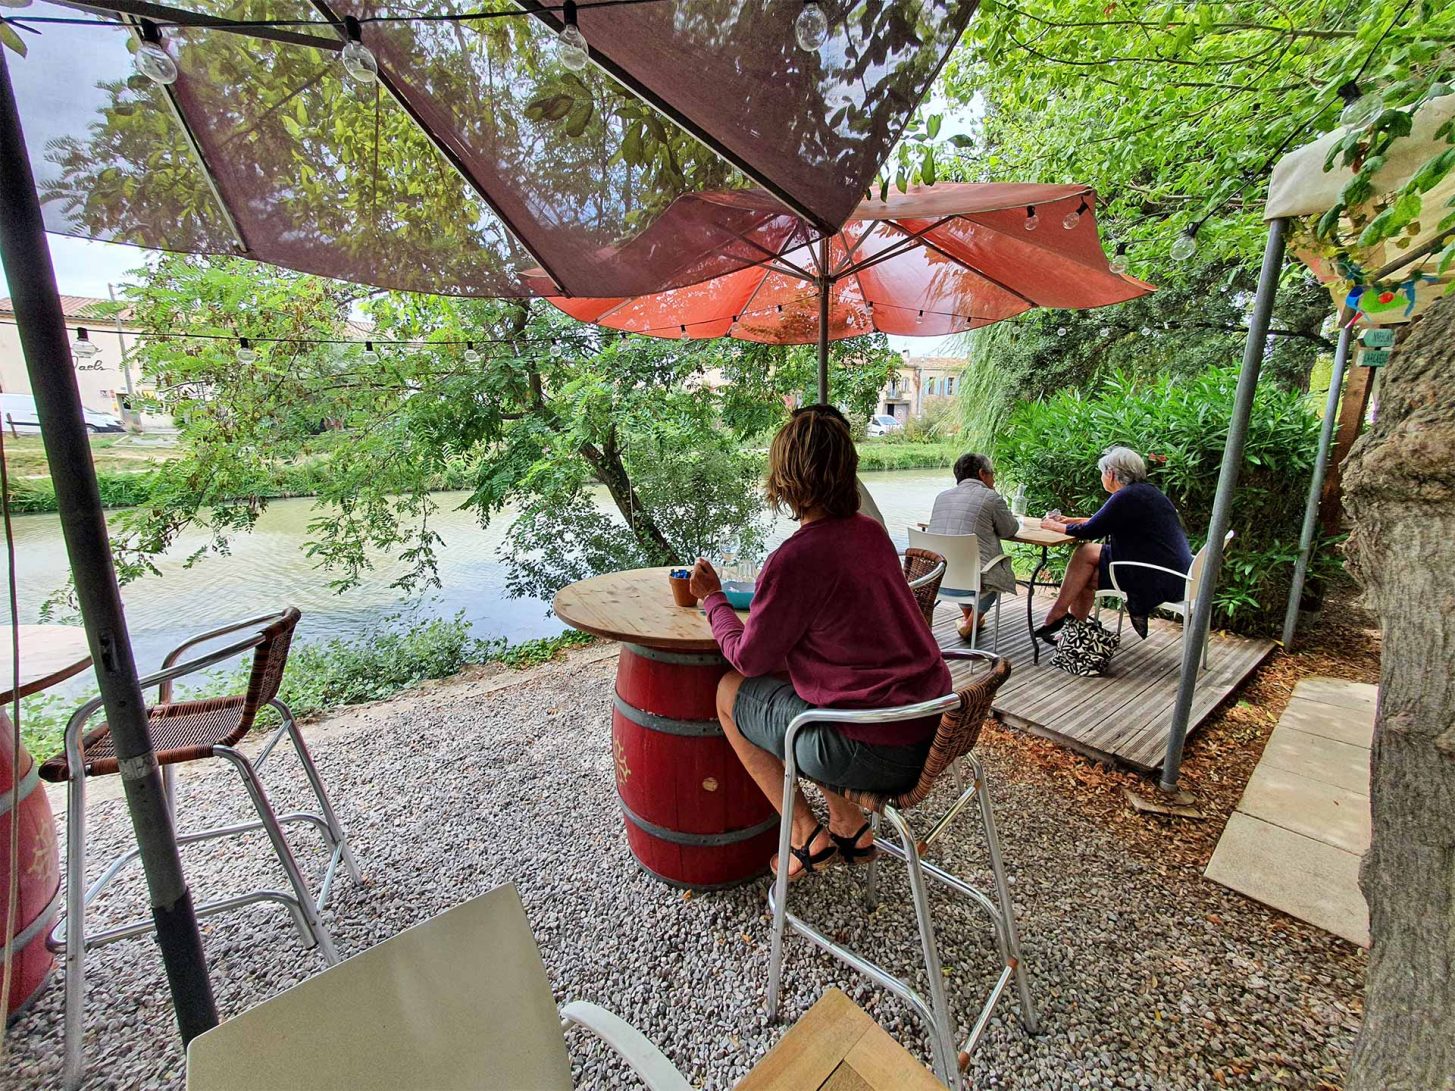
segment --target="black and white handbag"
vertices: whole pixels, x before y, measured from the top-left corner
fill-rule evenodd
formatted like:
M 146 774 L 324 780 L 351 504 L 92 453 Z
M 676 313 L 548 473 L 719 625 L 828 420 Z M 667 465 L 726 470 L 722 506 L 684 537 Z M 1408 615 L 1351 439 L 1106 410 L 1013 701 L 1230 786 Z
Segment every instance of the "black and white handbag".
M 1055 652 L 1049 662 L 1050 666 L 1076 676 L 1098 676 L 1104 674 L 1111 658 L 1119 643 L 1119 637 L 1093 619 L 1082 620 L 1070 618 L 1060 632 Z

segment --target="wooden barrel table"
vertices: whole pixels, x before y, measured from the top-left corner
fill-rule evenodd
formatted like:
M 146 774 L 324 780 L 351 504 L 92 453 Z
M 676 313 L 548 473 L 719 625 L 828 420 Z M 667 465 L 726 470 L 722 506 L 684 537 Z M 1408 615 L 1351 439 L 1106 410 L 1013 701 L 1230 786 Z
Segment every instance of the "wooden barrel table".
M 777 845 L 778 814 L 746 773 L 726 739 L 716 715 L 716 686 L 729 665 L 721 656 L 700 607 L 676 607 L 668 584 L 667 567 L 607 574 L 568 586 L 558 593 L 552 606 L 564 623 L 621 642 L 612 713 L 612 749 L 616 784 L 630 850 L 647 874 L 675 886 L 703 890 L 736 886 L 764 874 Z
M 14 748 L 13 727 L 5 708 L 0 706 L 0 922 L 5 920 L 10 881 L 18 875 L 17 914 L 8 923 L 6 942 L 12 964 L 10 990 L 5 1002 L 7 1019 L 17 1014 L 41 990 L 55 963 L 45 943 L 61 899 L 60 873 L 54 822 L 45 791 L 38 778 L 38 763 L 23 746 Z M 36 693 L 85 669 L 90 663 L 84 628 L 66 626 L 20 626 L 20 697 Z M 0 705 L 8 706 L 15 694 L 11 628 L 0 628 Z M 17 827 L 18 851 L 13 860 L 10 854 L 12 823 Z

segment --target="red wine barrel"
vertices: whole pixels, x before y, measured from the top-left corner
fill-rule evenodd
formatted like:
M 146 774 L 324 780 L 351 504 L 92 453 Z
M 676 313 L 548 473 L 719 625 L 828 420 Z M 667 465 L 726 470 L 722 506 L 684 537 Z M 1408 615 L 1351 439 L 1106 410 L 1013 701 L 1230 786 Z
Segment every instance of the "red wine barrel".
M 619 659 L 613 717 L 613 748 L 616 780 L 631 850 L 646 872 L 671 885 L 696 889 L 718 889 L 742 884 L 764 873 L 777 846 L 778 814 L 743 769 L 724 734 L 716 714 L 716 687 L 729 665 L 718 653 L 676 652 L 623 643 Z
M 6 1016 L 13 1016 L 38 993 L 55 963 L 45 941 L 60 901 L 60 875 L 54 823 L 45 792 L 39 781 L 37 764 L 23 746 L 17 754 L 13 749 L 13 730 L 9 718 L 0 711 L 0 921 L 4 920 L 11 874 L 19 872 L 18 910 L 6 937 L 12 963 L 11 980 Z M 13 861 L 10 856 L 11 822 L 18 822 L 18 854 Z M 13 807 L 10 792 L 13 770 L 19 767 L 19 796 Z

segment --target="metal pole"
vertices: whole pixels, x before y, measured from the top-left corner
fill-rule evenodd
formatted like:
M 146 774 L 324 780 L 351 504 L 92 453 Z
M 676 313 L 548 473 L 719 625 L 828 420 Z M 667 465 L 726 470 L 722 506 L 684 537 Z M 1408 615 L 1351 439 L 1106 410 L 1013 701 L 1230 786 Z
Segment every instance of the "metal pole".
M 1271 222 L 1239 380 L 1209 526 L 1201 588 L 1190 617 L 1184 619 L 1183 660 L 1162 773 L 1161 788 L 1168 792 L 1175 791 L 1202 655 L 1211 621 L 1215 588 L 1222 560 L 1223 542 L 1230 519 L 1231 505 L 1242 461 L 1245 437 L 1266 345 L 1267 335 L 1284 257 L 1286 220 L 1279 218 Z
M 815 281 L 817 287 L 819 320 L 818 331 L 818 403 L 828 405 L 829 391 L 828 366 L 829 354 L 829 319 L 832 282 L 829 276 L 829 241 L 826 236 L 821 242 L 819 254 L 819 275 Z
M 4 50 L 0 48 L 0 258 L 9 283 L 19 335 L 30 378 L 77 595 L 147 881 L 154 920 L 183 1043 L 217 1024 L 217 1015 L 191 896 L 187 889 L 155 755 L 115 574 L 59 296 Z
M 1299 552 L 1294 571 L 1282 633 L 1282 642 L 1286 651 L 1292 648 L 1296 631 L 1299 607 L 1310 561 L 1322 491 L 1338 410 L 1342 385 L 1352 337 L 1351 316 L 1345 311 L 1340 315 L 1342 326 L 1334 357 L 1330 383 L 1300 539 Z

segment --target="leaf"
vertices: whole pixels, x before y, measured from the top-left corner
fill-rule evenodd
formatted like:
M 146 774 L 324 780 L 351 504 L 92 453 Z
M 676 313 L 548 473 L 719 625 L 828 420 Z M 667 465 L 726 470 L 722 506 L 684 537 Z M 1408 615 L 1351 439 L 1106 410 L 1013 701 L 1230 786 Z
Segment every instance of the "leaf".
M 924 152 L 920 167 L 920 174 L 922 185 L 931 186 L 936 182 L 936 165 L 933 147 L 927 147 Z
M 0 21 L 0 43 L 23 58 L 27 55 L 28 47 L 8 21 Z
M 942 115 L 936 114 L 929 116 L 926 120 L 926 127 L 929 138 L 933 140 L 937 137 L 941 127 L 943 119 Z

